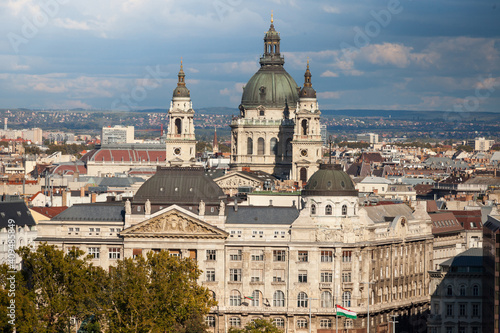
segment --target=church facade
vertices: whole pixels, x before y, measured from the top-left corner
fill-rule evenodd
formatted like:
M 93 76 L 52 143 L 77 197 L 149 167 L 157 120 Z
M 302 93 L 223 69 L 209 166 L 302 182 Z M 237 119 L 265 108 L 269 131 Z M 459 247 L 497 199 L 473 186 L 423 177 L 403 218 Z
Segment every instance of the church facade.
M 284 68 L 284 58 L 280 52 L 280 34 L 275 29 L 272 20 L 271 25 L 264 38 L 264 53 L 260 60 L 260 68 L 252 77 L 244 87 L 238 117 L 234 118 L 231 124 L 231 169 L 240 171 L 245 167 L 270 173 L 281 179 L 291 179 L 304 182 L 318 169 L 319 162 L 322 157 L 322 145 L 319 119 L 321 114 L 316 97 L 316 92 L 312 87 L 309 63 L 304 78 L 304 85 L 301 89 Z

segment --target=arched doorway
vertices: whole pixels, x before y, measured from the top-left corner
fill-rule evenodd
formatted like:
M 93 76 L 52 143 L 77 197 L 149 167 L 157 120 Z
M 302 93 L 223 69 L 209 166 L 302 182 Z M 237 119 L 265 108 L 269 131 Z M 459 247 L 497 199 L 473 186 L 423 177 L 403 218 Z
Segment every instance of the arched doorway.
M 306 182 L 307 180 L 307 169 L 303 167 L 300 170 L 300 174 L 299 178 L 301 182 Z

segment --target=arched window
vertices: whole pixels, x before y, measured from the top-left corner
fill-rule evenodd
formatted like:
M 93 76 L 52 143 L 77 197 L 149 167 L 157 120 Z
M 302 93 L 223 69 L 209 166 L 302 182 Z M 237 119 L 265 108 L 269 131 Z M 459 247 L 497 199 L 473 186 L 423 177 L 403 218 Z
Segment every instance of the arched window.
M 300 318 L 298 319 L 297 320 L 297 328 L 307 328 L 308 326 L 308 320 L 305 318 Z
M 257 154 L 260 155 L 264 155 L 265 151 L 264 152 L 265 146 L 265 142 L 263 138 L 258 138 L 258 143 L 257 141 L 258 146 L 257 149 L 258 147 Z
M 212 296 L 213 300 L 216 300 L 216 295 L 214 291 L 210 291 Z
M 351 292 L 347 291 L 342 294 L 342 306 L 345 307 L 350 307 L 351 305 Z
M 230 306 L 240 306 L 241 304 L 241 295 L 239 291 L 237 290 L 232 290 L 230 294 Z
M 307 180 L 307 169 L 303 167 L 300 170 L 300 179 L 302 182 L 306 182 Z
M 452 296 L 453 294 L 453 290 L 452 285 L 448 285 L 446 291 L 446 295 L 448 296 Z
M 474 285 L 472 289 L 472 292 L 473 296 L 479 296 L 479 287 L 478 285 Z
M 347 214 L 347 205 L 343 205 L 342 208 L 342 215 L 346 216 Z
M 292 156 L 292 149 L 291 140 L 290 138 L 286 140 L 286 154 L 284 155 L 288 156 Z
M 258 290 L 254 290 L 252 294 L 252 306 L 260 306 L 261 292 Z
M 175 133 L 178 135 L 182 134 L 182 120 L 180 118 L 176 118 L 178 119 L 175 119 Z
M 303 119 L 301 123 L 302 135 L 307 135 L 308 126 L 307 121 L 306 119 Z
M 327 205 L 325 208 L 325 215 L 332 215 L 332 207 L 331 205 Z
M 272 138 L 270 141 L 270 153 L 276 155 L 277 155 L 278 151 L 277 153 L 278 143 L 276 138 Z
M 273 296 L 273 306 L 276 307 L 284 307 L 285 305 L 285 297 L 283 292 L 278 290 L 278 291 L 275 292 Z
M 321 295 L 321 307 L 326 308 L 331 308 L 332 306 L 332 296 L 330 292 L 328 291 L 324 291 Z
M 247 153 L 248 155 L 252 155 L 253 153 L 253 142 L 252 138 L 248 138 L 247 143 Z
M 460 285 L 460 287 L 459 292 L 460 296 L 466 296 L 466 286 L 464 285 Z
M 308 297 L 306 293 L 302 292 L 301 291 L 298 295 L 297 300 L 297 306 L 300 307 L 308 307 Z
M 282 318 L 274 318 L 273 322 L 274 326 L 278 327 L 279 328 L 284 328 L 285 324 L 285 320 Z
M 311 215 L 315 215 L 316 213 L 316 206 L 317 205 L 313 204 L 311 206 Z

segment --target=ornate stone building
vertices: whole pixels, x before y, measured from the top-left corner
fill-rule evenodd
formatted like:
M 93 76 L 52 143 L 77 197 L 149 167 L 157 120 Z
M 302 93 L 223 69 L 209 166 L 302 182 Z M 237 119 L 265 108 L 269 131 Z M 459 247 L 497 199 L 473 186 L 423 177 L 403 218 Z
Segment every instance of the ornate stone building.
M 307 64 L 304 87 L 300 88 L 284 68 L 284 58 L 280 52 L 280 35 L 275 29 L 271 19 L 271 25 L 264 38 L 264 53 L 260 60 L 260 69 L 252 77 L 244 87 L 240 107 L 240 115 L 231 122 L 231 168 L 240 171 L 244 167 L 249 167 L 254 170 L 260 170 L 274 175 L 280 178 L 306 181 L 317 170 L 321 154 L 322 141 L 319 120 L 320 113 L 316 97 L 316 93 L 312 87 L 310 70 Z
M 169 120 L 166 141 L 166 155 L 167 163 L 174 165 L 179 165 L 186 166 L 194 164 L 196 151 L 195 149 L 196 143 L 193 117 L 195 112 L 192 108 L 192 103 L 190 97 L 190 91 L 187 89 L 185 81 L 185 74 L 183 70 L 182 60 L 181 65 L 178 75 L 178 81 L 177 86 L 174 90 L 172 99 L 168 113 Z
M 367 309 L 369 303 L 371 332 L 388 332 L 389 315 L 397 315 L 398 331 L 422 332 L 425 328 L 423 316 L 428 308 L 429 279 L 427 271 L 432 269 L 432 241 L 431 222 L 424 205 L 416 204 L 415 210 L 404 204 L 359 207 L 357 192 L 349 176 L 336 165 L 321 165 L 302 193 L 300 205 L 280 206 L 253 206 L 227 205 L 221 190 L 200 168 L 181 168 L 159 167 L 156 175 L 143 184 L 132 201 L 120 206 L 115 203 L 93 205 L 74 205 L 51 220 L 39 222 L 39 241 L 45 241 L 65 249 L 76 246 L 92 255 L 94 263 L 106 268 L 124 257 L 133 257 L 152 251 L 168 250 L 172 255 L 194 258 L 203 272 L 198 282 L 211 290 L 218 304 L 207 317 L 207 323 L 214 332 L 225 332 L 232 326 L 243 326 L 255 318 L 270 318 L 287 332 L 314 332 L 335 333 L 335 303 L 358 312 L 358 319 L 350 320 L 339 318 L 340 328 L 348 327 L 350 332 L 365 332 L 367 327 Z M 309 322 L 309 310 L 313 316 Z

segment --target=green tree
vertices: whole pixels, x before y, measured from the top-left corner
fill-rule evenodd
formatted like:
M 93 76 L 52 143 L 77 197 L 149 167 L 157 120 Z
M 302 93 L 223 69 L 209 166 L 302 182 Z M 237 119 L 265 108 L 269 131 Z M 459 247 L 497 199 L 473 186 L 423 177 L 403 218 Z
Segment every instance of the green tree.
M 76 249 L 68 252 L 65 256 L 63 251 L 59 250 L 53 245 L 41 244 L 35 251 L 28 247 L 22 247 L 18 251 L 23 261 L 23 269 L 19 275 L 16 300 L 19 296 L 19 306 L 16 310 L 17 319 L 16 323 L 18 332 L 59 332 L 66 331 L 70 324 L 70 318 L 74 317 L 80 321 L 92 315 L 99 316 L 103 314 L 104 308 L 103 287 L 106 280 L 106 273 L 101 268 L 95 267 L 88 263 L 87 257 L 83 257 L 84 252 Z
M 263 332 L 268 333 L 282 333 L 283 331 L 275 326 L 271 320 L 259 319 L 255 319 L 244 327 L 243 329 L 231 328 L 230 327 L 229 333 L 259 333 Z
M 207 331 L 203 320 L 211 306 L 216 305 L 208 290 L 198 285 L 197 280 L 201 273 L 194 260 L 188 258 L 184 259 L 170 256 L 168 252 L 163 251 L 158 253 L 149 252 L 145 257 L 139 256 L 134 259 L 128 258 L 118 262 L 117 266 L 110 273 L 110 285 L 108 289 L 108 293 L 110 308 L 108 321 L 110 331 L 126 333 L 131 332 L 187 332 L 194 333 Z
M 455 148 L 458 150 L 461 150 L 467 152 L 472 152 L 474 150 L 471 146 L 465 145 L 459 145 Z

